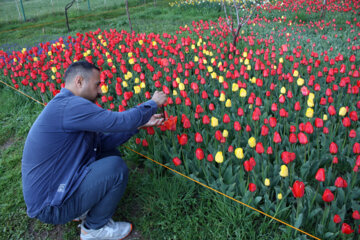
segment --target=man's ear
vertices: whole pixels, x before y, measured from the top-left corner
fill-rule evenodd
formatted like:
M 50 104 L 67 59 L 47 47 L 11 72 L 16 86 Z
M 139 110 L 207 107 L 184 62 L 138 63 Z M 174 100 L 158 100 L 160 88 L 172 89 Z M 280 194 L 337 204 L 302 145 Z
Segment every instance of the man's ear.
M 80 89 L 82 88 L 84 84 L 84 80 L 82 76 L 81 75 L 77 75 L 74 80 L 74 83 L 77 88 Z

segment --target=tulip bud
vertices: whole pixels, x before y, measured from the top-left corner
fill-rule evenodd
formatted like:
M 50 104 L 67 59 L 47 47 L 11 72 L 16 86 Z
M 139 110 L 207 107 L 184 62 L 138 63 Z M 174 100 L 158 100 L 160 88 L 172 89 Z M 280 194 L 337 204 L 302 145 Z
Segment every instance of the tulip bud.
M 281 165 L 280 174 L 281 177 L 287 177 L 288 175 L 288 167 L 285 165 Z
M 283 196 L 282 197 L 282 193 L 278 193 L 277 195 L 277 199 L 280 200 L 281 200 Z
M 223 158 L 223 153 L 220 151 L 216 153 L 215 157 L 215 161 L 220 164 L 221 163 L 222 163 L 224 159 Z
M 243 149 L 241 148 L 236 148 L 235 151 L 235 156 L 239 159 L 243 159 L 244 157 Z
M 249 146 L 252 148 L 254 148 L 256 144 L 256 139 L 254 137 L 250 137 L 248 141 Z
M 264 181 L 264 185 L 266 186 L 270 186 L 270 179 L 268 178 L 267 177 Z

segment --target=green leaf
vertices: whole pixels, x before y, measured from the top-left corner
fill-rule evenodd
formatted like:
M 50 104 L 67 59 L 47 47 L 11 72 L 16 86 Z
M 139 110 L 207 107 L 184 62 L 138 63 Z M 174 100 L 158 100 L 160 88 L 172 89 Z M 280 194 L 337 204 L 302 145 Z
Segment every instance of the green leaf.
M 300 213 L 297 219 L 296 220 L 294 227 L 297 228 L 299 228 L 301 226 L 303 219 L 303 213 Z

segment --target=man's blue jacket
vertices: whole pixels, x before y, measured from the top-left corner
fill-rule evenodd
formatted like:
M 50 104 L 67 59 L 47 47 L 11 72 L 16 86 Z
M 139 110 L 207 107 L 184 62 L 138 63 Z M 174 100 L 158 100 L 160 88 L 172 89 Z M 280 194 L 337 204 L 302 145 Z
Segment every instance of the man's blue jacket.
M 35 121 L 27 137 L 24 148 L 22 162 L 22 179 L 24 199 L 27 206 L 27 212 L 30 217 L 35 217 L 46 206 L 50 205 L 54 206 L 61 205 L 78 187 L 88 172 L 88 165 L 95 161 L 98 152 L 114 149 L 138 132 L 138 127 L 145 124 L 157 110 L 157 104 L 152 99 L 129 110 L 122 112 L 112 112 L 101 108 L 87 99 L 75 95 L 69 90 L 64 88 L 47 105 Z

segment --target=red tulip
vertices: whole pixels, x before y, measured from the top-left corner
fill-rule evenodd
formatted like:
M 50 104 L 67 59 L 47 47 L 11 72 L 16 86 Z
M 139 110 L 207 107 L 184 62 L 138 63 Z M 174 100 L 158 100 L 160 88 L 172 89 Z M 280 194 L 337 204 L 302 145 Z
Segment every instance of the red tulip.
M 331 154 L 337 154 L 338 150 L 338 147 L 336 143 L 332 142 L 329 147 L 329 150 Z
M 236 131 L 240 131 L 241 130 L 241 126 L 239 122 L 237 121 L 235 121 L 234 124 L 234 130 Z
M 205 125 L 210 123 L 210 118 L 206 115 L 204 115 L 202 119 L 202 123 L 205 124 Z
M 294 110 L 296 111 L 300 111 L 301 109 L 300 103 L 298 100 L 294 105 Z
M 267 136 L 269 132 L 269 128 L 265 125 L 262 125 L 261 130 L 261 135 L 263 136 Z
M 311 123 L 309 122 L 308 121 L 305 125 L 305 132 L 309 134 L 312 134 L 314 130 L 313 131 L 313 127 Z
M 249 186 L 249 191 L 252 192 L 256 191 L 256 185 L 254 183 L 250 183 Z
M 360 214 L 358 210 L 355 210 L 352 215 L 353 219 L 358 220 L 360 219 Z
M 198 160 L 202 160 L 204 157 L 204 153 L 202 149 L 201 148 L 197 148 L 195 153 L 196 157 Z
M 163 126 L 168 130 L 172 131 L 176 131 L 177 117 L 178 116 L 172 117 L 174 116 L 170 116 L 167 120 L 163 122 Z
M 223 117 L 223 122 L 225 123 L 229 123 L 230 122 L 230 118 L 228 114 L 225 113 Z
M 245 171 L 249 172 L 250 171 L 254 168 L 255 165 L 252 164 L 250 160 L 246 160 L 243 164 Z
M 148 143 L 146 139 L 144 139 L 142 140 L 142 144 L 144 147 L 148 147 Z
M 329 189 L 325 189 L 325 190 L 322 197 L 323 201 L 328 202 L 330 202 L 334 200 L 334 195 Z
M 338 158 L 339 157 L 335 156 L 333 158 L 333 162 L 332 160 L 333 164 L 338 164 Z
M 360 143 L 359 142 L 355 142 L 353 146 L 353 153 L 356 154 L 360 154 Z
M 246 125 L 245 131 L 246 130 L 248 133 L 249 131 L 250 133 L 251 129 L 250 125 Z
M 334 223 L 339 223 L 343 220 L 341 218 L 337 213 L 336 215 L 334 215 L 333 219 Z
M 315 125 L 314 123 L 315 127 L 319 128 L 323 127 L 323 120 L 319 118 L 316 118 L 315 121 Z
M 179 166 L 182 162 L 181 161 L 178 157 L 174 157 L 172 160 L 175 166 Z
M 323 128 L 323 133 L 326 134 L 330 133 L 329 132 L 328 128 L 326 127 Z
M 351 130 L 350 130 L 349 134 L 349 138 L 356 138 L 357 135 L 355 130 L 353 129 Z
M 354 231 L 349 224 L 345 223 L 344 224 L 343 222 L 342 227 L 341 229 L 342 233 L 346 234 L 350 234 L 354 232 Z
M 280 135 L 276 130 L 274 133 L 273 142 L 278 143 L 280 143 L 282 140 Z
M 304 183 L 299 181 L 295 181 L 292 188 L 291 188 L 293 195 L 295 198 L 299 198 L 303 197 L 305 189 L 305 187 Z
M 262 143 L 260 142 L 259 141 L 256 145 L 255 150 L 258 154 L 260 154 L 264 153 L 264 148 Z
M 339 178 L 336 178 L 335 182 L 335 186 L 339 188 L 346 188 L 348 185 L 346 181 L 347 180 L 345 180 L 341 177 L 337 177 Z
M 323 168 L 319 168 L 315 176 L 315 179 L 321 182 L 324 182 L 325 180 L 325 169 Z
M 336 111 L 334 106 L 332 105 L 331 104 L 328 108 L 329 115 L 334 116 L 332 115 L 336 115 Z
M 351 125 L 351 123 L 350 118 L 346 117 L 344 117 L 342 121 L 343 126 L 346 127 L 350 127 Z
M 212 154 L 208 154 L 207 156 L 207 160 L 210 162 L 212 162 L 214 159 Z
M 203 138 L 201 134 L 197 132 L 196 134 L 195 132 L 195 141 L 196 143 L 200 143 L 203 142 Z
M 358 116 L 356 111 L 351 111 L 349 114 L 350 119 L 355 122 L 358 121 Z
M 182 135 L 177 135 L 178 141 L 180 145 L 185 145 L 187 144 L 188 138 L 187 134 L 180 134 Z
M 270 117 L 269 122 L 270 127 L 272 127 L 272 128 L 276 127 L 277 123 L 277 119 L 274 117 Z

